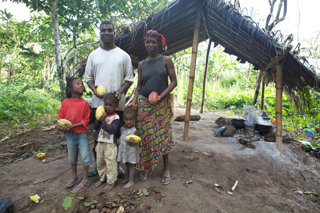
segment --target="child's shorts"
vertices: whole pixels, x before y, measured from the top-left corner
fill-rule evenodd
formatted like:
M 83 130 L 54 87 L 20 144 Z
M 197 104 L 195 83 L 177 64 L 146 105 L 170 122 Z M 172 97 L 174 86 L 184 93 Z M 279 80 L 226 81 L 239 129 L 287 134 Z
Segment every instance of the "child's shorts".
M 89 166 L 92 162 L 90 151 L 89 143 L 87 133 L 80 133 L 68 132 L 64 132 L 67 142 L 68 158 L 69 164 L 73 165 L 78 163 L 77 162 L 78 158 L 78 153 L 80 153 L 80 156 L 82 161 L 82 165 L 85 166 Z

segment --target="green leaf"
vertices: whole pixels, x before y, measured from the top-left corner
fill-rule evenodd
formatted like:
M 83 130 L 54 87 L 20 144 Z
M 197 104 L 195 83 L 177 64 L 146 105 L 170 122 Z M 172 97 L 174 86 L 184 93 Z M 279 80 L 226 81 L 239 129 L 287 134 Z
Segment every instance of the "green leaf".
M 317 144 L 314 142 L 309 143 L 311 144 L 311 148 L 314 149 L 318 148 L 317 147 Z
M 78 199 L 83 200 L 84 200 L 84 197 L 77 197 Z
M 143 195 L 142 189 L 140 187 L 139 190 L 137 193 L 140 197 L 141 196 Z
M 143 188 L 142 191 L 143 195 L 148 196 L 149 194 L 148 190 L 145 188 Z
M 95 205 L 93 204 L 89 206 L 93 209 L 95 208 Z
M 73 190 L 69 191 L 73 194 L 74 194 L 78 191 Z
M 100 201 L 94 200 L 90 202 L 92 203 L 90 204 L 96 204 Z
M 60 193 L 64 195 L 68 194 L 64 191 L 62 192 Z M 37 155 L 39 152 L 36 152 Z
M 84 202 L 84 205 L 87 207 L 91 205 L 91 203 L 89 202 Z
M 62 205 L 63 205 L 65 211 L 66 211 L 71 208 L 73 204 L 72 197 L 68 196 L 66 197 L 65 198 Z

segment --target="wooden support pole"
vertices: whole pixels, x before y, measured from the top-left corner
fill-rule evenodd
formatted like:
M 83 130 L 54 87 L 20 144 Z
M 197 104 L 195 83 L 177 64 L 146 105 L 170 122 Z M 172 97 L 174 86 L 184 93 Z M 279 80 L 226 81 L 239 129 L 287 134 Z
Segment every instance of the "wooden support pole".
M 212 40 L 210 39 L 209 38 L 209 42 L 207 50 L 206 59 L 205 69 L 203 81 L 202 95 L 202 99 L 200 113 L 203 113 L 204 102 L 205 98 L 206 85 L 206 81 L 208 68 L 209 55 L 211 47 Z
M 196 64 L 197 52 L 200 23 L 201 11 L 201 5 L 199 2 L 197 10 L 196 20 L 193 38 L 192 54 L 190 70 L 189 79 L 188 93 L 187 98 L 187 102 L 185 115 L 184 134 L 184 140 L 188 140 L 188 135 L 190 119 L 191 107 L 192 97 L 194 82 Z
M 259 94 L 260 88 L 262 79 L 262 75 L 263 71 L 261 70 L 260 69 L 259 73 L 256 83 L 256 88 L 253 101 L 253 105 L 254 107 L 257 103 L 257 101 Z
M 264 110 L 264 106 L 265 92 L 265 81 L 266 75 L 265 77 L 266 72 L 263 72 L 262 80 L 262 84 L 261 99 L 261 110 Z
M 283 73 L 282 66 L 281 64 L 277 64 L 276 67 L 276 141 L 279 152 L 283 152 L 282 135 L 282 101 L 283 83 Z

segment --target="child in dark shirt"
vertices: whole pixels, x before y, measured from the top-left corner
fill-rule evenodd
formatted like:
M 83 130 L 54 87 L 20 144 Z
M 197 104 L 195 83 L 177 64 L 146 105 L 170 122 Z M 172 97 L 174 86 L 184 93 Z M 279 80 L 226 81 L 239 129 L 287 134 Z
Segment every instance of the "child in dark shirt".
M 97 168 L 99 176 L 99 181 L 95 184 L 97 188 L 102 185 L 106 180 L 107 184 L 104 188 L 105 191 L 111 190 L 116 182 L 118 173 L 117 170 L 117 145 L 116 143 L 119 136 L 120 124 L 120 119 L 119 115 L 114 111 L 118 107 L 119 101 L 113 93 L 107 93 L 104 98 L 105 109 L 105 113 L 101 116 L 95 136 L 95 138 L 98 142 L 96 147 L 97 159 Z

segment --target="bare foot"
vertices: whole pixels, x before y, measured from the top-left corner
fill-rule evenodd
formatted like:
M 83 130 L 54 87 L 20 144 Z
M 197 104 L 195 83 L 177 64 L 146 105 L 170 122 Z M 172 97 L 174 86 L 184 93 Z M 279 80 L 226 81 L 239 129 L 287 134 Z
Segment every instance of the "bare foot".
M 126 182 L 128 183 L 124 185 L 123 188 L 127 188 L 125 189 L 132 187 L 134 184 L 134 182 Z
M 99 181 L 95 183 L 96 188 L 97 187 L 101 186 L 104 182 L 104 181 L 99 180 Z
M 103 191 L 107 191 L 111 190 L 114 186 L 114 184 L 108 184 L 104 187 Z

